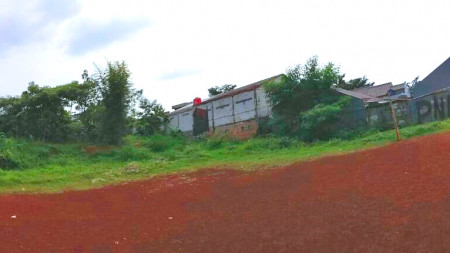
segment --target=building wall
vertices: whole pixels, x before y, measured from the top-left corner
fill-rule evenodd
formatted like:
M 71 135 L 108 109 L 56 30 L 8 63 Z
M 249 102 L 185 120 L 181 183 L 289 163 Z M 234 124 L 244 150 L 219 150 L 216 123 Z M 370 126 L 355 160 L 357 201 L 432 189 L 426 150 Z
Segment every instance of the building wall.
M 263 87 L 258 87 L 255 92 L 257 99 L 257 112 L 258 118 L 262 118 L 271 116 L 272 114 L 272 110 L 268 100 L 266 96 L 266 94 L 263 89 Z
M 240 122 L 256 118 L 255 101 L 254 95 L 254 91 L 248 91 L 250 92 L 245 92 L 237 95 L 233 97 L 234 107 L 234 122 Z
M 168 126 L 173 129 L 179 129 L 179 114 L 177 114 L 169 116 L 169 122 Z
M 445 90 L 422 97 L 405 101 L 394 102 L 393 106 L 398 122 L 399 126 L 403 126 L 419 124 L 438 120 L 442 120 L 450 117 L 450 90 Z M 389 103 L 385 104 L 366 108 L 368 127 L 376 127 L 387 128 L 392 127 L 393 121 L 390 108 Z
M 213 118 L 215 127 L 220 126 L 226 125 L 234 123 L 233 106 L 233 97 L 229 97 L 218 100 L 212 102 L 213 112 Z
M 213 131 L 211 128 L 207 135 L 210 137 L 213 136 L 225 136 L 231 139 L 243 140 L 252 138 L 253 137 L 258 133 L 258 121 L 255 119 L 239 122 L 232 124 L 216 127 Z
M 392 128 L 394 124 L 392 116 L 392 112 L 389 103 L 379 105 L 370 107 L 367 108 L 367 122 L 369 127 L 374 128 Z M 399 126 L 406 126 L 411 124 L 410 115 L 409 103 L 406 101 L 399 101 L 397 102 L 393 102 L 393 107 L 397 118 L 397 122 Z
M 258 123 L 259 119 L 266 118 L 271 115 L 271 109 L 261 86 L 255 90 L 241 93 L 236 95 L 200 105 L 199 107 L 208 111 L 209 128 L 208 135 L 225 135 L 232 138 L 241 139 L 251 138 L 257 134 L 258 130 Z M 444 90 L 426 96 L 406 101 L 401 101 L 393 102 L 394 110 L 396 114 L 399 126 L 405 126 L 445 119 L 450 117 L 450 90 Z M 342 127 L 348 128 L 349 127 L 357 128 L 361 127 L 378 128 L 393 128 L 393 120 L 389 103 L 381 104 L 372 104 L 366 108 L 360 99 L 353 99 L 351 104 L 345 109 L 342 116 L 335 127 L 338 129 Z M 177 113 L 173 113 L 170 117 L 169 127 L 179 129 L 186 134 L 191 135 L 193 131 L 193 108 L 187 109 L 186 108 Z
M 217 134 L 231 136 L 235 135 L 239 139 L 246 138 L 256 135 L 258 128 L 257 119 L 262 118 L 266 118 L 270 116 L 272 112 L 264 91 L 262 87 L 259 87 L 254 90 L 239 93 L 233 96 L 224 98 L 210 102 L 207 102 L 198 106 L 199 108 L 207 110 L 208 114 L 209 128 L 209 135 L 213 135 Z M 173 112 L 170 116 L 169 127 L 179 129 L 183 132 L 190 134 L 193 130 L 193 109 L 186 111 L 186 109 L 181 109 L 179 113 Z
M 418 123 L 423 123 L 432 121 L 441 120 L 450 117 L 450 89 L 445 91 L 439 92 L 420 98 L 421 99 L 412 100 L 410 105 L 411 111 L 411 121 Z
M 192 132 L 193 130 L 193 109 L 186 111 L 179 114 L 178 113 L 179 118 L 179 122 L 178 127 L 182 132 Z
M 367 126 L 366 117 L 366 110 L 363 101 L 357 98 L 352 97 L 350 103 L 344 107 L 342 113 L 341 113 L 338 121 L 336 122 L 335 127 L 337 131 L 340 129 L 357 129 L 362 128 Z

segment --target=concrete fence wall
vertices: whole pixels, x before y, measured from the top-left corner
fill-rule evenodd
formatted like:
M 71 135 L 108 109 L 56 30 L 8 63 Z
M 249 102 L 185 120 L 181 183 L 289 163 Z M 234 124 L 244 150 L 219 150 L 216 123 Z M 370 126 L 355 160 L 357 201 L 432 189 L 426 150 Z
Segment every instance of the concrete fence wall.
M 447 89 L 421 97 L 409 100 L 410 101 L 399 101 L 393 103 L 393 107 L 398 120 L 398 124 L 401 126 L 405 126 L 418 124 L 445 119 L 450 117 L 450 89 Z M 393 124 L 389 103 L 376 106 L 370 106 L 366 109 L 367 121 L 368 127 L 391 127 Z
M 208 111 L 209 129 L 208 134 L 212 135 L 215 134 L 226 135 L 240 139 L 245 139 L 254 136 L 258 130 L 258 119 L 269 117 L 272 112 L 264 91 L 262 87 L 259 87 L 254 90 L 243 92 L 236 95 L 205 103 L 197 107 Z M 450 89 L 448 89 L 425 96 L 405 101 L 399 101 L 393 102 L 393 107 L 397 117 L 399 126 L 405 126 L 419 124 L 438 120 L 442 120 L 450 117 Z M 365 107 L 360 99 L 353 99 L 351 104 L 345 109 L 340 123 L 344 125 L 336 125 L 336 128 L 345 127 L 366 127 L 393 128 L 393 121 L 389 103 L 379 104 L 372 104 Z M 187 134 L 192 135 L 194 122 L 193 117 L 194 107 L 190 106 L 171 113 L 169 127 L 176 128 Z

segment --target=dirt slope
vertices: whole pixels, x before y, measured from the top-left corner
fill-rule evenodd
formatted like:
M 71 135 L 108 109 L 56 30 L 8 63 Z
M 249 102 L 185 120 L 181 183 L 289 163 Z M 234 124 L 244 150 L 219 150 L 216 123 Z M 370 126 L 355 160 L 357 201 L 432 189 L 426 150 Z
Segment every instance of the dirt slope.
M 233 171 L 203 171 L 186 176 L 173 176 L 96 190 L 49 195 L 0 196 L 0 252 L 450 252 L 450 145 L 450 133 L 413 139 L 377 149 L 294 164 L 288 167 L 250 174 Z

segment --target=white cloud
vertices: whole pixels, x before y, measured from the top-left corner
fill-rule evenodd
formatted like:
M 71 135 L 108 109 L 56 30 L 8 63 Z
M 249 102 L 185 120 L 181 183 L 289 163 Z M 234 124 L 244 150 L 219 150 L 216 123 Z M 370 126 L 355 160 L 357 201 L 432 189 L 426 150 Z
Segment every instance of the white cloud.
M 149 25 L 149 20 L 141 18 L 140 19 L 122 20 L 117 20 L 115 19 L 108 22 L 101 23 L 91 20 L 84 20 L 76 24 L 71 30 L 67 41 L 67 52 L 73 56 L 80 56 L 85 54 L 90 51 L 104 48 L 116 42 L 125 40 L 135 33 Z
M 304 62 L 313 55 L 318 55 L 321 62 L 334 61 L 351 78 L 365 75 L 375 83 L 409 81 L 419 74 L 422 78 L 450 56 L 450 35 L 446 32 L 450 24 L 450 18 L 447 13 L 450 3 L 444 0 L 416 1 L 390 1 L 322 0 L 314 1 L 266 0 L 230 1 L 194 0 L 190 1 L 160 0 L 142 1 L 136 0 L 120 1 L 86 0 L 74 2 L 77 8 L 66 8 L 64 14 L 59 14 L 58 9 L 63 9 L 62 2 L 50 1 L 25 1 L 21 4 L 11 0 L 6 0 L 0 8 L 0 20 L 15 16 L 26 17 L 26 20 L 13 19 L 26 25 L 2 27 L 7 36 L 0 36 L 0 47 L 5 56 L 0 58 L 0 95 L 18 94 L 33 80 L 42 85 L 63 84 L 79 78 L 84 69 L 93 70 L 93 62 L 103 67 L 107 61 L 124 60 L 128 63 L 136 88 L 143 89 L 145 95 L 162 103 L 167 108 L 174 104 L 192 99 L 197 96 L 206 97 L 208 87 L 228 83 L 245 85 L 285 71 L 287 67 Z M 31 16 L 30 11 L 41 10 Z

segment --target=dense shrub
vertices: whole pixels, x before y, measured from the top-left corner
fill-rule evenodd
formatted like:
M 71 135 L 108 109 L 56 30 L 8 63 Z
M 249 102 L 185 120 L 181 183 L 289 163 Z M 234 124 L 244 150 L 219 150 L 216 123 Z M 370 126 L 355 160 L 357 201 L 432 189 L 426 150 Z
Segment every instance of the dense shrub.
M 145 150 L 132 146 L 130 146 L 126 145 L 128 146 L 123 146 L 119 149 L 112 151 L 112 155 L 119 160 L 124 161 L 135 161 L 146 160 L 151 158 L 151 154 Z
M 224 137 L 220 137 L 218 136 L 216 137 L 212 137 L 208 139 L 207 138 L 206 145 L 208 149 L 217 149 L 223 146 L 224 142 L 225 142 Z
M 138 138 L 138 141 L 139 145 L 144 147 L 154 152 L 163 152 L 169 149 L 175 148 L 176 149 L 180 149 L 179 147 L 184 145 L 187 141 L 187 138 L 181 134 L 177 134 L 175 131 L 173 134 L 165 135 L 159 135 L 159 134 L 141 138 Z M 132 141 L 134 140 L 128 140 L 128 142 Z
M 18 165 L 11 157 L 11 152 L 9 146 L 11 145 L 6 137 L 6 133 L 0 132 L 0 169 L 4 169 L 8 170 L 10 169 L 14 169 L 18 167 Z
M 161 139 L 155 139 L 148 143 L 148 148 L 155 152 L 161 152 L 169 148 L 169 142 L 167 140 Z
M 345 105 L 347 105 L 349 101 L 349 97 L 342 97 L 338 102 L 331 104 L 319 104 L 310 110 L 301 113 L 299 118 L 300 124 L 299 134 L 302 140 L 309 142 L 315 140 L 327 140 L 335 136 L 338 131 L 335 126 L 335 122 L 338 120 L 339 116 L 343 109 Z
M 267 128 L 271 130 L 274 135 L 284 136 L 299 137 L 304 141 L 310 142 L 316 140 L 325 140 L 335 137 L 340 130 L 335 123 L 339 115 L 343 109 L 342 104 L 342 96 L 333 89 L 337 87 L 349 89 L 360 87 L 364 87 L 374 85 L 364 77 L 354 79 L 347 81 L 344 80 L 345 74 L 340 73 L 340 69 L 331 62 L 323 66 L 319 65 L 317 55 L 307 61 L 304 65 L 297 65 L 293 68 L 289 68 L 286 73 L 278 78 L 264 82 L 263 86 L 273 111 L 273 115 L 267 124 L 263 123 L 261 132 L 267 132 Z

